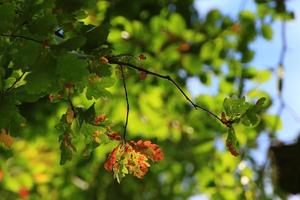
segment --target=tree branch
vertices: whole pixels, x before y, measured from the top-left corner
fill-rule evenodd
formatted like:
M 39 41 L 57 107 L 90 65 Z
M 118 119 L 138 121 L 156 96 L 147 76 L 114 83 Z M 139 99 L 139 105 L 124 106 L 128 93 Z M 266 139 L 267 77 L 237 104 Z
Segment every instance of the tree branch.
M 21 35 L 9 34 L 0 34 L 0 36 L 7 37 L 16 38 L 20 38 L 25 40 L 29 40 L 34 42 L 42 44 L 44 41 L 42 41 L 29 37 Z
M 126 84 L 124 72 L 123 67 L 121 64 L 120 67 L 122 77 L 123 85 L 125 93 L 126 105 L 126 118 L 124 128 L 123 137 L 123 141 L 126 142 L 126 134 L 128 122 L 129 113 L 130 109 L 129 105 L 128 94 Z
M 135 70 L 144 72 L 151 75 L 170 81 L 181 93 L 186 99 L 189 103 L 190 102 L 195 109 L 199 109 L 198 108 L 204 111 L 210 115 L 215 118 L 223 124 L 227 126 L 231 126 L 230 125 L 225 123 L 215 114 L 209 110 L 201 106 L 200 106 L 193 102 L 181 88 L 169 75 L 163 75 L 147 70 L 143 68 L 138 67 L 130 63 L 128 63 L 116 60 L 113 59 L 108 57 L 109 63 L 111 64 L 115 64 L 123 66 L 126 66 Z

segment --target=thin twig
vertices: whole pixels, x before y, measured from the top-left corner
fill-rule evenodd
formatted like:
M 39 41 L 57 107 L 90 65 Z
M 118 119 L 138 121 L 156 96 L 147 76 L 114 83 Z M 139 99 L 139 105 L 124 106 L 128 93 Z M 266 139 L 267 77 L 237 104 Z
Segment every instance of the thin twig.
M 17 78 L 9 88 L 8 87 L 5 93 L 7 93 L 11 91 L 16 85 L 23 77 L 26 73 L 27 72 L 23 72 L 20 77 Z
M 123 69 L 123 67 L 121 64 L 120 67 L 122 77 L 123 85 L 125 93 L 126 103 L 127 107 L 126 108 L 126 118 L 124 128 L 123 137 L 123 141 L 126 142 L 126 134 L 128 122 L 129 113 L 130 109 L 129 105 L 128 94 L 126 84 L 125 77 Z
M 281 28 L 281 41 L 282 45 L 280 54 L 279 58 L 277 71 L 278 81 L 278 94 L 280 101 L 283 101 L 282 97 L 282 93 L 284 81 L 284 61 L 287 49 L 287 45 L 286 30 L 286 25 L 285 21 L 282 21 Z
M 212 116 L 218 120 L 223 124 L 225 125 L 221 119 L 215 114 L 209 110 L 201 106 L 200 106 L 193 102 L 181 88 L 169 75 L 163 75 L 147 70 L 143 68 L 138 67 L 130 63 L 123 62 L 115 60 L 109 59 L 109 63 L 112 64 L 116 64 L 124 66 L 127 66 L 131 68 L 139 71 L 146 72 L 146 73 L 160 78 L 165 79 L 171 82 L 181 93 L 186 99 L 189 103 L 190 102 L 195 109 L 199 108 L 200 109 L 204 111 Z
M 286 22 L 284 21 L 282 21 L 281 26 L 281 41 L 282 45 L 280 55 L 279 61 L 279 65 L 283 65 L 285 56 L 286 54 L 287 48 L 287 44 L 286 29 Z
M 0 34 L 0 36 L 7 37 L 15 38 L 19 38 L 32 41 L 38 43 L 42 44 L 44 41 L 42 41 L 29 37 L 21 35 L 9 34 Z
M 299 123 L 300 121 L 300 117 L 294 109 L 289 105 L 285 102 L 285 109 L 287 110 L 297 123 Z
M 286 27 L 286 24 L 284 20 L 283 19 L 281 26 L 281 49 L 278 64 L 277 71 L 278 81 L 277 79 L 278 93 L 279 104 L 280 103 L 277 113 L 277 116 L 275 120 L 272 128 L 269 134 L 269 136 L 271 140 L 271 143 L 275 136 L 276 128 L 277 128 L 280 121 L 280 117 L 282 113 L 285 108 L 285 103 L 282 92 L 283 91 L 284 75 L 284 61 L 287 49 Z
M 113 54 L 112 58 L 127 57 L 135 57 L 133 54 L 125 53 L 122 54 L 114 55 Z

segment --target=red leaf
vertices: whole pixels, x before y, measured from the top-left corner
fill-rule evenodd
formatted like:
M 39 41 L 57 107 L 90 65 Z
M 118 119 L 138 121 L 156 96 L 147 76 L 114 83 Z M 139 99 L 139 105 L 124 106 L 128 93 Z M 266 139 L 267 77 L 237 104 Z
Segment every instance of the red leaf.
M 182 43 L 182 45 L 181 43 L 177 49 L 178 51 L 184 53 L 184 52 L 188 52 L 191 48 L 190 44 L 186 43 Z
M 137 142 L 131 141 L 130 143 L 136 150 L 141 152 L 145 154 L 148 158 L 155 162 L 156 162 L 160 161 L 164 159 L 164 155 L 162 151 L 161 150 L 158 145 L 154 144 L 150 141 L 144 141 L 140 140 Z
M 239 154 L 232 143 L 231 142 L 227 140 L 226 143 L 226 145 L 228 149 L 233 156 L 238 156 Z
M 228 149 L 233 156 L 237 156 L 239 155 L 238 148 L 238 142 L 236 137 L 235 132 L 233 128 L 229 128 L 231 129 L 228 129 L 228 133 L 226 141 L 226 145 Z
M 117 159 L 116 157 L 117 153 L 118 149 L 119 151 L 119 146 L 117 146 L 117 147 L 113 149 L 113 150 L 110 154 L 108 158 L 104 164 L 104 168 L 108 171 L 112 171 Z
M 25 187 L 21 187 L 19 190 L 19 194 L 20 198 L 24 199 L 28 197 L 29 195 L 29 190 Z
M 121 139 L 121 137 L 119 133 L 115 132 L 111 133 L 106 135 L 112 140 L 115 140 L 120 141 Z
M 101 115 L 96 116 L 94 120 L 94 124 L 97 125 L 98 125 L 102 122 L 106 120 L 107 118 L 105 114 L 101 114 Z
M 115 179 L 117 177 L 118 182 L 127 174 L 131 174 L 139 178 L 143 178 L 148 171 L 148 167 L 151 167 L 147 160 L 149 159 L 156 162 L 163 159 L 163 154 L 158 145 L 154 144 L 150 141 L 145 141 L 139 140 L 138 142 L 132 141 L 125 144 L 118 145 L 110 154 L 103 167 L 108 171 L 113 171 Z
M 0 183 L 2 181 L 4 174 L 2 170 L 0 168 Z

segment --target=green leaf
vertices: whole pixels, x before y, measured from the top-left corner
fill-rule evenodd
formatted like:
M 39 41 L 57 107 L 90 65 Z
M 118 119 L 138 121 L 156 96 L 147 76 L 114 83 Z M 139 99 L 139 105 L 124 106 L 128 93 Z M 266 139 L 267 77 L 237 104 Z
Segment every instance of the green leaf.
M 15 15 L 14 7 L 12 3 L 5 3 L 0 5 L 0 33 L 4 33 L 9 31 L 13 24 L 13 22 Z
M 62 135 L 61 135 L 59 139 L 59 140 L 61 144 L 60 145 L 61 154 L 60 165 L 62 165 L 66 163 L 66 161 L 68 161 L 72 160 L 73 154 L 75 151 L 76 153 L 76 149 L 73 145 L 71 139 L 72 141 L 72 137 L 70 133 L 66 133 Z
M 242 123 L 246 126 L 250 127 L 254 127 L 258 125 L 260 121 L 260 117 L 255 113 L 251 111 L 248 111 L 244 117 L 242 119 Z
M 36 61 L 41 52 L 42 48 L 41 45 L 35 42 L 31 41 L 26 41 L 20 45 L 18 50 L 13 59 L 14 64 L 14 68 L 18 69 L 21 68 L 23 69 L 30 68 Z
M 91 82 L 89 82 L 87 89 L 86 96 L 89 100 L 93 98 L 96 99 L 100 98 L 100 97 L 104 98 L 105 97 L 110 97 L 111 95 L 109 91 L 104 88 L 106 88 L 111 87 L 114 83 L 114 79 L 109 77 L 105 77 L 103 78 L 99 78 L 101 79 Z
M 261 110 L 265 108 L 266 104 L 266 98 L 265 97 L 261 97 L 261 98 L 257 100 L 256 104 L 254 106 L 254 111 L 257 112 L 261 112 Z
M 90 73 L 89 72 L 87 68 L 88 64 L 85 60 L 80 59 L 73 54 L 68 53 L 70 54 L 65 54 L 58 58 L 57 65 L 57 70 L 56 70 L 61 79 L 65 82 L 70 82 L 74 83 L 79 82 L 86 76 Z
M 266 24 L 264 24 L 261 26 L 262 36 L 267 40 L 271 40 L 273 36 L 273 34 L 271 26 Z
M 55 127 L 59 132 L 63 133 L 67 132 L 71 132 L 70 124 L 68 122 L 67 124 L 66 114 L 65 114 L 61 117 L 60 121 Z
M 95 126 L 88 122 L 84 122 L 81 127 L 80 131 L 88 140 L 88 142 L 92 142 L 92 138 L 91 140 L 93 132 L 98 131 L 99 129 L 99 127 Z
M 73 154 L 73 153 L 70 149 L 63 145 L 61 145 L 60 150 L 61 150 L 61 154 L 60 165 L 63 165 L 68 161 L 72 160 Z
M 243 124 L 250 127 L 254 127 L 258 125 L 261 119 L 260 118 L 258 114 L 263 108 L 264 110 L 266 98 L 265 97 L 261 97 L 256 103 L 256 104 L 250 106 L 250 107 L 247 111 L 245 115 L 243 116 L 242 121 Z
M 54 29 L 57 25 L 57 20 L 55 15 L 49 14 L 38 18 L 31 23 L 30 25 L 29 23 L 29 28 L 30 32 L 34 34 L 43 35 L 52 34 L 54 30 Z
M 83 122 L 90 123 L 88 124 L 93 124 L 94 122 L 95 116 L 96 118 L 95 103 L 94 103 L 86 110 L 85 110 L 81 108 L 77 108 L 76 112 L 77 114 L 78 124 L 79 122 L 79 127 L 81 127 Z
M 56 3 L 57 7 L 63 9 L 63 11 L 69 12 L 73 12 L 77 10 L 78 10 L 84 6 L 85 6 L 85 4 L 89 1 L 81 0 L 57 0 Z
M 250 106 L 250 104 L 249 103 L 245 101 L 245 97 L 241 97 L 243 98 L 225 98 L 223 104 L 224 110 L 225 108 L 226 115 L 230 117 L 230 119 L 234 119 L 243 115 L 247 110 Z
M 253 81 L 255 81 L 259 83 L 263 83 L 269 80 L 270 80 L 270 79 L 272 76 L 272 72 L 269 70 L 255 70 L 255 75 L 253 79 Z
M 97 74 L 98 76 L 103 77 L 107 76 L 111 76 L 112 73 L 111 70 L 112 69 L 110 65 L 104 64 L 98 63 L 100 64 L 94 64 L 96 65 L 92 68 L 93 72 Z
M 110 24 L 108 23 L 104 23 L 90 30 L 85 33 L 85 36 L 87 40 L 86 42 L 85 49 L 90 50 L 99 47 L 106 42 L 109 32 Z
M 54 88 L 55 88 L 58 82 L 56 75 L 56 61 L 54 57 L 49 53 L 44 53 L 33 66 L 30 74 L 26 76 L 26 82 L 25 88 L 28 93 L 34 94 L 38 94 L 44 92 L 49 92 L 47 93 L 54 92 L 49 89 Z
M 247 49 L 243 51 L 242 52 L 242 57 L 241 61 L 244 63 L 247 63 L 251 61 L 252 60 L 253 60 L 255 53 L 253 50 Z
M 89 123 L 83 123 L 81 127 L 80 131 L 85 137 L 85 144 L 84 153 L 86 156 L 90 155 L 91 152 L 100 145 L 109 143 L 110 141 L 107 135 L 97 126 L 95 126 Z
M 6 96 L 0 96 L 0 128 L 8 128 L 8 127 L 11 123 L 12 122 L 14 117 L 19 113 L 14 101 L 14 99 L 10 96 L 4 97 Z
M 61 118 L 59 123 L 57 124 L 55 128 L 61 133 L 59 137 L 60 146 L 61 154 L 60 164 L 62 165 L 66 163 L 66 161 L 71 160 L 73 156 L 73 153 L 76 152 L 76 148 L 75 147 L 72 143 L 72 133 L 71 124 L 67 122 L 67 114 L 63 114 Z
M 246 10 L 242 11 L 240 13 L 240 18 L 244 20 L 254 21 L 256 16 L 255 15 L 253 12 Z
M 182 16 L 176 13 L 173 13 L 170 17 L 168 25 L 168 29 L 173 33 L 178 34 L 182 34 L 182 31 L 185 30 L 186 26 L 185 22 Z
M 54 47 L 57 48 L 60 50 L 62 49 L 71 50 L 75 50 L 81 47 L 85 44 L 86 40 L 86 38 L 81 36 L 76 36 L 78 37 L 74 37 L 67 40 L 63 42 L 56 46 Z
M 283 124 L 281 119 L 280 116 L 274 115 L 270 115 L 264 114 L 266 115 L 263 115 L 264 122 L 268 130 L 273 131 L 275 131 L 282 130 Z
M 214 52 L 213 54 L 215 47 L 215 46 L 214 42 L 210 41 L 205 43 L 204 43 L 201 48 L 200 55 L 201 60 L 205 61 L 213 58 L 215 54 Z

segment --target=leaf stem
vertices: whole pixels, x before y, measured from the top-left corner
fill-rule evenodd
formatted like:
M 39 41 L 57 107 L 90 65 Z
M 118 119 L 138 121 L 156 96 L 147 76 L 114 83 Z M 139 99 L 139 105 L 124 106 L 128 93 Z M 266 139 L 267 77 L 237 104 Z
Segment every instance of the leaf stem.
M 124 72 L 123 67 L 123 65 L 120 65 L 120 68 L 122 77 L 123 85 L 125 93 L 126 105 L 126 118 L 124 127 L 123 138 L 124 144 L 126 141 L 126 136 L 128 121 L 129 113 L 130 109 L 129 105 L 128 94 L 126 84 Z

